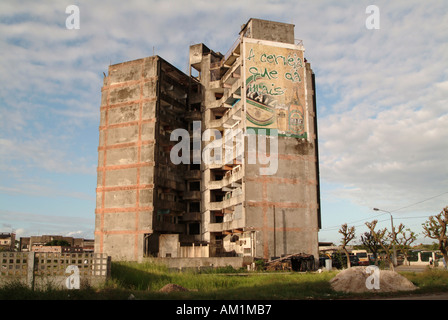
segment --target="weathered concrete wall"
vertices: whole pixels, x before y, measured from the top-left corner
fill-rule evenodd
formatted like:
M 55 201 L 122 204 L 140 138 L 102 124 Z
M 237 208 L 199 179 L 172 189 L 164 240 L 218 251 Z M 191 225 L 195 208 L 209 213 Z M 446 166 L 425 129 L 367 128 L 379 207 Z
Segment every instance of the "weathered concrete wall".
M 143 250 L 143 235 L 151 231 L 153 222 L 154 182 L 154 153 L 157 93 L 157 84 L 158 56 L 141 59 L 110 66 L 108 75 L 104 80 L 102 91 L 98 160 L 96 219 L 95 228 L 95 252 L 109 254 L 115 259 L 135 260 Z
M 176 258 L 178 257 L 178 253 L 179 235 L 177 234 L 161 234 L 159 238 L 159 242 L 160 246 L 159 253 L 160 257 L 171 257 Z
M 154 250 L 154 237 L 158 237 L 160 233 L 172 232 L 183 233 L 186 227 L 177 223 L 185 210 L 185 203 L 181 202 L 185 186 L 183 175 L 185 171 L 185 165 L 174 165 L 170 160 L 170 149 L 175 143 L 170 141 L 170 132 L 178 128 L 186 128 L 185 116 L 187 109 L 188 77 L 160 57 L 155 56 L 110 66 L 108 75 L 104 80 L 102 91 L 100 134 L 98 153 L 98 168 L 95 251 L 108 253 L 116 260 L 138 260 L 145 254 L 158 254 Z M 155 234 L 150 243 L 144 240 L 148 234 Z
M 73 284 L 79 280 L 79 288 L 93 287 L 103 285 L 110 276 L 111 259 L 108 256 L 99 254 L 83 253 L 61 253 L 15 252 L 0 252 L 0 286 L 12 283 L 19 282 L 33 289 L 62 289 L 73 288 L 73 286 L 66 287 L 69 280 Z
M 246 204 L 246 226 L 251 226 L 256 232 L 255 255 L 266 259 L 284 254 L 304 253 L 313 254 L 316 258 L 318 254 L 318 220 L 317 211 L 318 207 L 316 189 L 317 184 L 316 177 L 315 157 L 313 147 L 309 142 L 293 138 L 279 137 L 278 169 L 275 175 L 264 176 L 259 174 L 259 166 L 255 164 L 246 164 L 245 192 Z
M 165 265 L 169 268 L 182 269 L 187 269 L 205 267 L 220 267 L 231 266 L 236 269 L 249 265 L 253 262 L 253 258 L 249 257 L 209 257 L 207 258 L 146 258 L 142 260 L 144 262 L 149 261 L 147 262 L 157 263 Z
M 245 35 L 251 38 L 293 44 L 294 42 L 294 25 L 290 24 L 280 23 L 272 21 L 257 19 L 251 19 L 247 24 L 245 29 L 243 31 L 243 36 L 248 29 L 250 31 Z
M 212 52 L 199 56 L 201 45 L 191 46 L 190 63 L 200 71 L 200 80 L 205 89 L 203 100 L 203 128 L 213 128 L 219 124 L 215 117 L 220 115 L 222 103 L 218 96 L 223 96 L 224 101 L 230 93 L 236 92 L 234 86 L 224 82 L 228 79 L 233 70 L 240 69 L 238 76 L 247 80 L 253 70 L 248 68 L 248 59 L 260 61 L 259 69 L 272 62 L 268 67 L 273 70 L 274 57 L 288 57 L 296 53 L 299 58 L 294 66 L 300 73 L 300 77 L 294 79 L 286 77 L 286 70 L 276 70 L 287 80 L 275 84 L 282 88 L 290 85 L 275 111 L 286 110 L 291 113 L 282 118 L 277 113 L 278 121 L 290 126 L 292 120 L 300 121 L 291 117 L 292 111 L 301 111 L 304 134 L 295 134 L 292 138 L 290 130 L 281 129 L 283 137 L 279 137 L 278 164 L 278 171 L 273 175 L 263 177 L 260 173 L 260 162 L 254 165 L 248 164 L 248 153 L 242 169 L 244 173 L 243 183 L 244 193 L 241 197 L 241 201 L 244 205 L 238 210 L 237 202 L 222 209 L 215 200 L 220 188 L 210 186 L 217 184 L 213 178 L 216 172 L 223 169 L 218 166 L 204 165 L 202 178 L 204 186 L 202 197 L 203 211 L 203 230 L 204 240 L 211 241 L 211 254 L 215 253 L 215 247 L 225 254 L 250 255 L 264 258 L 302 252 L 318 256 L 319 202 L 318 192 L 317 137 L 314 121 L 315 117 L 311 71 L 309 64 L 303 63 L 303 47 L 294 45 L 294 25 L 256 19 L 252 19 L 242 28 L 241 36 L 263 40 L 255 42 L 245 39 L 240 49 L 236 44 L 232 50 L 239 50 L 237 55 L 246 54 L 243 58 L 226 60 L 226 69 L 221 70 L 222 81 L 210 81 L 211 69 L 217 67 L 211 62 Z M 245 113 L 242 117 L 246 127 L 253 126 L 247 119 L 247 81 L 243 81 L 238 92 L 245 104 Z M 223 222 L 215 222 L 217 215 L 222 210 Z M 253 43 L 251 55 L 248 48 L 243 46 L 247 42 Z M 259 52 L 253 48 L 267 50 Z M 262 123 L 258 129 L 265 129 Z M 228 53 L 225 57 L 230 57 L 233 53 Z M 271 125 L 271 129 L 280 128 Z M 263 113 L 262 109 L 255 112 Z M 281 63 L 281 59 L 274 63 Z
M 255 231 L 255 256 L 267 259 L 274 257 L 288 254 L 303 253 L 311 254 L 318 258 L 318 233 L 320 225 L 319 206 L 319 186 L 317 140 L 315 121 L 314 90 L 312 82 L 312 71 L 307 63 L 304 89 L 306 98 L 304 124 L 307 135 L 306 139 L 278 136 L 278 154 L 270 153 L 268 144 L 265 150 L 259 149 L 263 154 L 267 149 L 267 155 L 276 158 L 278 162 L 278 168 L 276 173 L 272 175 L 260 175 L 261 164 L 248 164 L 248 158 L 251 153 L 246 152 L 245 159 L 245 177 L 246 225 Z

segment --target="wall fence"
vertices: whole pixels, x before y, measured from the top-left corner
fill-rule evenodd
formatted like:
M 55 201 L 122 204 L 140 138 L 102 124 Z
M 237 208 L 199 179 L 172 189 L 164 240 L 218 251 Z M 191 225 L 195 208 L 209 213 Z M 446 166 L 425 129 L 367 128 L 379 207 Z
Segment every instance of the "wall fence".
M 31 252 L 0 252 L 0 286 L 10 283 L 19 282 L 25 284 L 32 289 L 44 289 L 48 288 L 63 289 L 78 289 L 88 287 L 94 287 L 105 283 L 110 276 L 111 265 L 111 261 L 110 257 L 104 254 L 86 253 L 53 253 Z

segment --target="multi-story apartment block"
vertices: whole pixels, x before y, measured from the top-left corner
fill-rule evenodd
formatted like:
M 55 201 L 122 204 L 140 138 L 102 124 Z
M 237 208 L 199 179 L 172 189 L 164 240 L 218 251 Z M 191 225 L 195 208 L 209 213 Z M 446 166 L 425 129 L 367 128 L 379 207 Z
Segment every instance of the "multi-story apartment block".
M 58 235 L 43 235 L 39 236 L 20 237 L 19 244 L 19 251 L 25 252 L 30 251 L 36 251 L 32 248 L 38 248 L 48 246 L 52 241 L 54 245 L 57 245 L 57 242 L 62 242 L 68 245 L 65 252 L 69 250 L 67 248 L 73 248 L 73 251 L 82 252 L 90 252 L 94 250 L 94 240 L 90 239 L 76 238 Z
M 174 257 L 193 257 L 243 256 L 269 258 L 302 252 L 318 256 L 318 231 L 320 227 L 318 148 L 314 75 L 304 56 L 304 45 L 294 38 L 294 25 L 256 19 L 250 19 L 242 28 L 236 41 L 226 55 L 212 51 L 203 44 L 191 45 L 189 58 L 190 74 L 186 75 L 158 56 L 151 57 L 110 66 L 102 91 L 95 241 L 95 251 L 108 253 L 115 259 L 139 260 L 145 256 Z
M 14 251 L 15 249 L 15 238 L 16 234 L 14 233 L 12 233 L 0 232 L 0 252 L 1 250 L 10 251 Z

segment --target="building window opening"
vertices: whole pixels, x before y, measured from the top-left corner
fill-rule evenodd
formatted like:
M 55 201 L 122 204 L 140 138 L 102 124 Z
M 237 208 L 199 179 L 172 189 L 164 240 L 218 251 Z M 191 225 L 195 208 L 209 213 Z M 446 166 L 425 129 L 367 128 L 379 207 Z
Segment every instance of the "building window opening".
M 189 207 L 189 212 L 200 212 L 200 202 L 190 202 Z
M 190 170 L 200 170 L 200 164 L 190 164 Z
M 200 181 L 193 181 L 189 183 L 189 191 L 200 191 Z
M 200 224 L 198 223 L 190 223 L 189 226 L 189 234 L 192 235 L 199 235 L 200 233 Z

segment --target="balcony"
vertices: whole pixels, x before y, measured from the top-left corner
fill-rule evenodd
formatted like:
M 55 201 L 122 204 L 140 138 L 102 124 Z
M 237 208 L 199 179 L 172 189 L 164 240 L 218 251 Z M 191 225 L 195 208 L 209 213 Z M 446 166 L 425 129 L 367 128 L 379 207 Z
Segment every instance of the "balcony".
M 185 120 L 190 121 L 201 121 L 202 119 L 202 115 L 200 111 L 188 111 L 185 116 Z
M 232 85 L 232 90 L 229 90 L 229 92 L 224 94 L 224 96 L 219 100 L 224 104 L 221 106 L 228 108 L 233 108 L 235 104 L 239 102 L 241 99 L 241 89 L 240 85 L 241 81 L 239 81 Z
M 201 198 L 201 192 L 199 191 L 186 191 L 185 193 L 184 191 L 183 199 L 186 200 L 200 200 Z
M 231 85 L 236 81 L 241 78 L 241 64 L 234 64 L 234 66 L 229 70 L 226 73 L 222 78 L 222 82 L 224 85 Z
M 223 201 L 217 202 L 210 202 L 210 210 L 222 210 L 229 207 L 234 206 L 243 202 L 243 198 L 244 199 L 242 194 L 239 195 L 234 197 L 232 197 L 228 199 L 224 199 Z
M 235 41 L 228 51 L 225 55 L 222 61 L 222 64 L 224 67 L 233 65 L 233 64 L 237 59 L 240 55 L 241 51 L 241 41 L 242 39 L 240 35 Z
M 219 129 L 230 128 L 234 127 L 238 122 L 242 120 L 242 107 L 241 109 L 242 104 L 243 104 L 241 100 L 236 100 L 234 105 L 222 116 L 222 118 L 210 121 L 209 126 L 208 124 L 207 128 L 215 128 L 219 130 Z
M 243 178 L 244 174 L 239 165 L 232 170 L 227 171 L 225 175 L 222 180 L 215 181 L 211 181 L 208 185 L 210 190 L 211 189 L 222 189 L 222 188 L 230 186 Z
M 240 220 L 234 220 L 226 222 L 218 223 L 210 223 L 208 226 L 208 230 L 206 231 L 213 232 L 219 232 L 228 231 L 232 232 L 234 230 L 240 230 L 245 227 L 244 226 L 244 222 L 245 223 L 243 219 L 238 219 Z
M 177 202 L 169 200 L 163 200 L 158 199 L 157 202 L 157 207 L 162 210 L 168 210 L 171 212 L 184 212 L 186 211 L 186 207 L 185 203 Z
M 239 79 L 231 86 L 231 89 L 228 89 L 224 91 L 224 95 L 218 100 L 215 101 L 211 103 L 206 107 L 209 109 L 214 109 L 223 107 L 231 109 L 230 108 L 234 107 L 235 104 L 241 100 L 241 89 L 242 81 L 243 80 Z
M 223 88 L 221 80 L 217 79 L 219 80 L 214 80 L 210 82 L 209 87 L 209 89 L 213 91 L 213 92 L 217 92 L 222 93 L 224 92 L 224 86 Z
M 178 175 L 163 173 L 165 174 L 159 173 L 161 174 L 157 174 L 157 186 L 172 189 L 179 191 L 181 191 L 185 190 L 185 185 L 183 180 L 179 181 L 178 176 Z
M 188 212 L 190 213 L 185 213 L 183 214 L 181 219 L 186 222 L 195 221 L 201 221 L 201 213 L 199 212 Z
M 156 231 L 170 233 L 185 233 L 185 225 L 183 224 L 178 224 L 170 222 L 162 221 L 155 221 L 153 224 L 153 230 Z
M 189 170 L 185 172 L 184 178 L 187 180 L 200 180 L 201 178 L 201 171 L 199 170 Z

